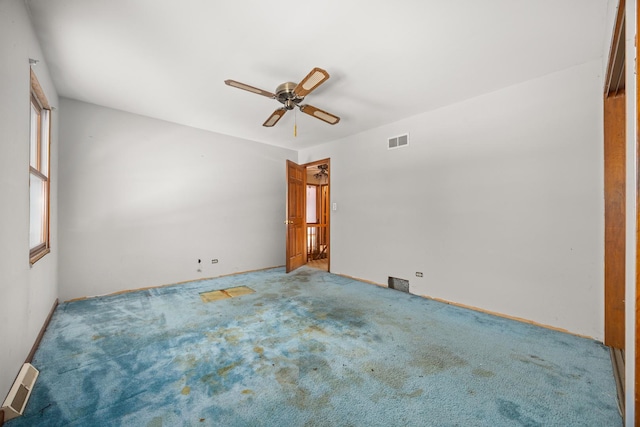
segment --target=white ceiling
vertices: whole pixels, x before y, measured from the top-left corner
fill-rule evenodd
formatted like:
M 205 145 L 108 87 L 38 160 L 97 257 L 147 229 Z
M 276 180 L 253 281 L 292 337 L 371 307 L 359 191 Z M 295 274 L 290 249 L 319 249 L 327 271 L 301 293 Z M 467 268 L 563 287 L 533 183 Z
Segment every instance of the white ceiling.
M 345 137 L 407 117 L 603 57 L 607 47 L 607 0 L 326 0 L 313 2 L 300 0 L 172 0 L 26 0 L 59 96 L 70 98 L 234 136 L 295 149 L 307 147 Z M 315 66 L 326 69 L 332 77 L 307 97 L 305 102 L 342 117 L 335 127 L 297 111 L 298 137 L 293 137 L 294 111 L 288 112 L 273 129 L 261 125 L 280 104 L 275 100 L 224 85 L 224 79 L 232 79 L 273 92 L 278 84 L 288 81 L 298 82 Z

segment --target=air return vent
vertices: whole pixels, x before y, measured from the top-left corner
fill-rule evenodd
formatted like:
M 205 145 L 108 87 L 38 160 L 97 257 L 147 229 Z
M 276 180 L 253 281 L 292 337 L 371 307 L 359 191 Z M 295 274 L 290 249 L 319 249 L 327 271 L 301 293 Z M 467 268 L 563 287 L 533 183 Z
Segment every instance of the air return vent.
M 17 417 L 23 414 L 25 408 L 36 380 L 39 374 L 38 370 L 34 368 L 31 364 L 25 363 L 22 367 L 2 406 L 5 413 L 5 420 L 9 420 Z
M 409 139 L 409 135 L 407 134 L 403 134 L 405 135 L 401 135 L 393 137 L 388 139 L 388 149 L 394 149 L 398 148 L 405 147 L 408 145 Z
M 408 280 L 392 277 L 388 277 L 388 287 L 392 289 L 398 290 L 404 292 L 409 293 L 409 282 Z

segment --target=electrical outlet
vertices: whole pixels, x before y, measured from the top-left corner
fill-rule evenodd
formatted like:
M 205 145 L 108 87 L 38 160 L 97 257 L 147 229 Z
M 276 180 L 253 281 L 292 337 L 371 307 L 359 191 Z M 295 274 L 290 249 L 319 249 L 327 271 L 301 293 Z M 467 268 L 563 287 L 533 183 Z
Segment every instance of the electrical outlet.
M 423 273 L 421 272 L 416 272 L 416 277 L 423 277 Z
M 218 263 L 218 259 L 213 259 L 212 258 L 211 263 L 214 264 Z

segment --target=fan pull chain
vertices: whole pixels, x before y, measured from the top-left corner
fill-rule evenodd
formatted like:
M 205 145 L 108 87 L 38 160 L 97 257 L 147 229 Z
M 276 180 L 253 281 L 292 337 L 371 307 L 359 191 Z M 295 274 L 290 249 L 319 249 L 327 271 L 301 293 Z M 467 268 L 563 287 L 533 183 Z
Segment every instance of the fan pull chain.
M 297 137 L 297 110 L 294 110 L 294 137 Z

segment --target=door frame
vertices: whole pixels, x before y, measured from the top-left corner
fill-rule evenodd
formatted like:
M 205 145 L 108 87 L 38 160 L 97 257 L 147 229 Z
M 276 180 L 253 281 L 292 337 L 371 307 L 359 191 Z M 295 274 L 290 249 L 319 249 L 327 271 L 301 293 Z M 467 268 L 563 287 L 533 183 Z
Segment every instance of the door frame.
M 310 162 L 301 165 L 305 168 L 306 173 L 307 168 L 320 165 L 321 164 L 327 164 L 328 166 L 327 173 L 328 171 L 328 177 L 327 181 L 328 189 L 327 191 L 328 193 L 327 197 L 329 205 L 329 213 L 327 217 L 327 271 L 330 272 L 331 270 L 331 246 L 332 248 L 331 239 L 331 173 L 331 163 L 330 158 L 327 158 L 319 160 Z M 305 219 L 306 217 L 306 190 L 305 192 Z
M 626 196 L 626 132 L 625 53 L 625 0 L 619 0 L 619 2 L 609 55 L 603 95 L 604 123 L 604 211 L 605 215 L 604 264 L 605 305 L 604 340 L 605 345 L 618 349 L 625 349 L 625 284 Z
M 285 254 L 286 262 L 285 269 L 287 274 L 307 263 L 306 234 L 306 167 L 290 160 L 286 160 L 286 178 L 285 231 Z

